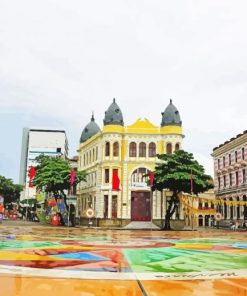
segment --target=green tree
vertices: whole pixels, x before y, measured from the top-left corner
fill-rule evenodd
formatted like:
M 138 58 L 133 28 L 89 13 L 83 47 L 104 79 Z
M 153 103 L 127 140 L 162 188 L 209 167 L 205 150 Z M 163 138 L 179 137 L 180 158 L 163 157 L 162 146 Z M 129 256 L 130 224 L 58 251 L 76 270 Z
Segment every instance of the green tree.
M 193 154 L 187 152 L 182 150 L 180 150 L 171 155 L 166 154 L 158 155 L 158 158 L 160 161 L 156 166 L 154 174 L 155 176 L 155 183 L 153 188 L 161 191 L 164 189 L 168 189 L 172 191 L 172 195 L 168 203 L 168 204 L 165 216 L 165 221 L 164 230 L 170 230 L 170 220 L 175 212 L 179 205 L 179 193 L 183 192 L 186 193 L 191 193 L 191 177 L 192 179 L 193 189 L 193 193 L 196 194 L 204 192 L 213 187 L 212 179 L 211 176 L 205 174 L 205 171 L 202 165 L 201 165 L 194 159 Z
M 43 155 L 39 155 L 36 159 L 37 164 L 36 169 L 36 173 L 33 182 L 37 189 L 43 190 L 48 193 L 53 193 L 56 200 L 60 196 L 64 198 L 64 202 L 68 210 L 67 197 L 65 191 L 70 189 L 70 183 L 71 167 L 69 161 L 65 160 L 60 157 L 51 157 Z M 81 181 L 85 180 L 86 174 L 84 171 L 77 171 L 76 173 L 75 180 L 73 186 L 75 186 Z
M 4 204 L 9 203 L 17 201 L 20 197 L 20 193 L 23 189 L 23 186 L 18 184 L 14 184 L 12 180 L 0 175 L 0 196 L 1 194 L 4 198 Z

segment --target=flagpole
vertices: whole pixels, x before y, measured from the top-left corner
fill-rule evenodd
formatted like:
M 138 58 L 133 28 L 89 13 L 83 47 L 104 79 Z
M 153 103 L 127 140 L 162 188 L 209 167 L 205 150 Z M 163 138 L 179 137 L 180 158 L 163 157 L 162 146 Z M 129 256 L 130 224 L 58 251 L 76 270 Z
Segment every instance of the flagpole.
M 150 192 L 151 206 L 151 230 L 152 232 L 153 218 L 153 195 L 152 186 L 150 186 Z
M 191 220 L 192 230 L 193 232 L 193 226 L 194 228 L 193 221 L 193 175 L 192 170 L 191 168 L 190 181 L 190 185 L 191 189 L 190 187 L 192 201 L 191 214 L 192 212 L 191 216 Z
M 151 230 L 152 232 L 153 220 L 153 193 L 152 188 L 154 180 L 154 173 L 150 171 L 149 175 L 150 183 L 150 195 L 151 211 Z

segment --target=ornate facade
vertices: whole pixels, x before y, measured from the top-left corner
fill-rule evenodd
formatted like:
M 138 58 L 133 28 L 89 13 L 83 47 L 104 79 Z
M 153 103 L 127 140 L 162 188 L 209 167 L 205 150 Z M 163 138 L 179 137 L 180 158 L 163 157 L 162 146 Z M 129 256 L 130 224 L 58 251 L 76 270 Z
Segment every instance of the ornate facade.
M 162 114 L 161 126 L 155 126 L 147 119 L 139 119 L 131 125 L 125 126 L 122 113 L 114 98 L 113 102 L 105 113 L 104 124 L 102 129 L 97 125 L 93 116 L 82 132 L 79 149 L 79 170 L 85 170 L 87 173 L 87 181 L 81 183 L 78 187 L 78 209 L 82 224 L 88 222 L 86 211 L 91 207 L 94 211 L 94 216 L 92 220 L 93 225 L 106 226 L 124 226 L 133 221 L 157 221 L 157 224 L 164 217 L 165 201 L 165 196 L 157 192 L 151 193 L 148 178 L 150 171 L 154 170 L 157 159 L 156 154 L 171 153 L 181 148 L 183 136 L 182 131 L 182 124 L 178 110 L 170 100 L 170 103 Z
M 215 191 L 216 199 L 218 200 L 217 211 L 221 213 L 224 220 L 247 220 L 247 180 L 246 176 L 247 172 L 247 130 L 221 145 L 213 149 L 212 155 L 214 159 L 214 173 Z

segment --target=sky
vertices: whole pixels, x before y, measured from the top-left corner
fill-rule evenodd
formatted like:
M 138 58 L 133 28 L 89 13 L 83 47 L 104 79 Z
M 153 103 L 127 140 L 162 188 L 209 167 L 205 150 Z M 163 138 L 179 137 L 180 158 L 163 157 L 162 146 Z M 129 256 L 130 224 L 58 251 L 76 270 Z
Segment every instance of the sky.
M 81 132 L 90 119 L 93 111 L 97 122 L 102 128 L 104 114 L 114 98 L 122 111 L 125 125 L 130 125 L 139 118 L 148 118 L 154 125 L 161 125 L 161 116 L 171 99 L 180 112 L 184 134 L 183 149 L 193 153 L 195 158 L 204 166 L 207 173 L 213 175 L 213 164 L 211 155 L 213 148 L 247 129 L 246 111 L 247 107 L 247 20 L 246 16 L 247 0 L 209 0 L 205 1 L 191 0 L 87 0 L 44 0 L 40 1 L 26 0 L 0 0 L 0 174 L 18 182 L 20 162 L 22 127 L 57 128 L 66 130 L 70 149 L 70 156 L 76 155 Z

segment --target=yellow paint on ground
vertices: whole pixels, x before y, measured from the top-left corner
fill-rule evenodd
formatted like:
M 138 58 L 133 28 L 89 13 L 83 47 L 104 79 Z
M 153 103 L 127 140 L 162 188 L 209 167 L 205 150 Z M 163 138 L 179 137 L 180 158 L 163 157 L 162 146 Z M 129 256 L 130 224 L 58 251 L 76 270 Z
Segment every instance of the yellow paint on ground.
M 30 254 L 18 253 L 2 251 L 0 253 L 0 260 L 25 260 L 31 260 L 29 261 L 36 260 L 54 261 L 66 260 L 63 258 L 59 258 L 55 257 L 53 258 L 49 256 L 32 255 Z M 67 261 L 71 260 L 66 258 Z

